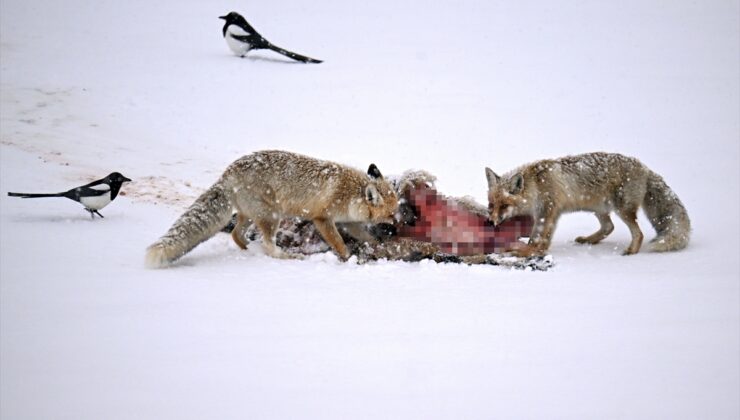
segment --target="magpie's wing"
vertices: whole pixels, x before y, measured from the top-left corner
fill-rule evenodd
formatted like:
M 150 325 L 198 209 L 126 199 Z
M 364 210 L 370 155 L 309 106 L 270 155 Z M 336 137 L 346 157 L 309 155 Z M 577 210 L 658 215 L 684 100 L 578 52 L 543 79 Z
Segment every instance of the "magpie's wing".
M 244 20 L 242 25 L 239 26 L 243 27 L 241 28 L 250 34 L 254 34 L 259 35 L 259 33 L 245 20 Z
M 104 184 L 104 180 L 106 178 L 101 179 L 91 182 L 80 187 L 78 188 L 93 187 L 99 185 Z
M 231 37 L 242 42 L 249 43 L 253 49 L 269 49 L 286 56 L 294 60 L 306 63 L 321 63 L 323 60 L 319 60 L 292 52 L 272 44 L 259 34 L 255 32 L 253 32 L 247 35 L 237 35 L 231 34 Z
M 97 184 L 93 183 L 83 186 L 72 189 L 65 193 L 65 197 L 70 198 L 77 201 L 82 197 L 92 197 L 101 196 L 106 194 L 110 192 L 110 187 L 106 184 L 97 181 L 96 180 Z
M 250 44 L 252 49 L 258 49 L 269 48 L 269 42 L 264 39 L 261 35 L 255 33 L 251 33 L 246 35 L 239 35 L 231 34 L 230 36 L 236 40 Z

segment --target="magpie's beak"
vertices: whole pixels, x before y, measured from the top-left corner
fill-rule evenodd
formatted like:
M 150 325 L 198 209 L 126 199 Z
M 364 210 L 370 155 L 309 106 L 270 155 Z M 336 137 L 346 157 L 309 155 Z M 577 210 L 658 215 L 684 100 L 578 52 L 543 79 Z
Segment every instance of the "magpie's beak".
M 121 177 L 121 182 L 131 182 L 132 180 L 124 176 Z
M 219 20 L 220 19 L 226 20 L 227 18 L 227 16 L 219 16 Z

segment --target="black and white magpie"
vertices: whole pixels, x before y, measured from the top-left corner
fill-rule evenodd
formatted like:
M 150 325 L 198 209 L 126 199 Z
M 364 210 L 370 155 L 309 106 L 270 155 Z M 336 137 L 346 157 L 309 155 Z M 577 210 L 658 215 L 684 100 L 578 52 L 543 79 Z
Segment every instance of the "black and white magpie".
M 95 213 L 102 218 L 103 216 L 98 211 L 105 207 L 117 197 L 123 183 L 132 181 L 118 172 L 114 172 L 106 177 L 61 193 L 40 194 L 30 193 L 18 193 L 8 192 L 8 196 L 14 197 L 29 198 L 56 197 L 65 197 L 81 203 L 94 220 Z
M 222 32 L 225 39 L 230 49 L 238 56 L 243 57 L 251 50 L 264 49 L 269 49 L 286 56 L 294 60 L 306 63 L 320 63 L 323 61 L 297 54 L 274 45 L 267 40 L 250 25 L 243 16 L 236 12 L 231 12 L 226 15 L 218 18 L 225 20 Z

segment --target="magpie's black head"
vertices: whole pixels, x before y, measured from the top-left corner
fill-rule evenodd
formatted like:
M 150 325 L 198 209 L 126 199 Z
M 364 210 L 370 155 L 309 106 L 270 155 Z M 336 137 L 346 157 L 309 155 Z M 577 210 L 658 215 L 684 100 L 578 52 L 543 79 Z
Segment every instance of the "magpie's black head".
M 250 33 L 254 31 L 245 18 L 238 13 L 233 11 L 223 16 L 219 16 L 219 20 L 220 19 L 226 20 L 222 31 L 224 36 L 226 36 L 226 32 L 228 27 L 233 24 L 241 28 Z
M 243 23 L 246 23 L 246 19 L 238 13 L 233 11 L 223 16 L 219 16 L 219 19 L 221 19 L 225 20 L 227 25 L 231 24 L 235 24 L 239 26 L 243 26 Z
M 113 183 L 121 184 L 125 182 L 130 182 L 131 180 L 120 173 L 118 172 L 114 172 L 110 174 L 105 178 L 104 182 L 108 184 L 115 184 Z

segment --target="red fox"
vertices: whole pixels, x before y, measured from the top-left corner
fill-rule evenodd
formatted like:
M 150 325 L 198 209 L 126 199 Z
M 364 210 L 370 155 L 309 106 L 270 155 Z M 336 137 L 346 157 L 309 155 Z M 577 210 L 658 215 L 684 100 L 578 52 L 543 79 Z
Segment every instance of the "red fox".
M 510 251 L 519 256 L 541 255 L 549 248 L 558 219 L 562 213 L 577 211 L 593 211 L 600 223 L 600 230 L 588 236 L 582 236 L 575 239 L 579 243 L 597 244 L 613 231 L 614 226 L 609 215 L 613 210 L 628 227 L 632 237 L 631 243 L 624 251 L 624 256 L 639 252 L 643 239 L 643 235 L 637 223 L 637 211 L 641 206 L 658 234 L 651 242 L 651 250 L 659 252 L 683 249 L 688 245 L 690 233 L 690 221 L 685 207 L 661 177 L 634 158 L 621 155 L 598 152 L 535 162 L 525 165 L 503 176 L 499 176 L 489 168 L 485 170 L 488 183 L 489 218 L 495 225 L 512 216 L 531 215 L 534 219 L 535 225 L 528 244 L 515 245 Z
M 371 164 L 366 174 L 358 170 L 335 163 L 284 151 L 261 151 L 240 158 L 227 167 L 220 179 L 197 199 L 173 225 L 166 234 L 148 248 L 146 254 L 146 265 L 152 268 L 162 267 L 176 260 L 221 230 L 231 218 L 233 212 L 237 212 L 237 222 L 231 236 L 238 246 L 245 249 L 248 244 L 244 232 L 251 219 L 263 234 L 263 248 L 268 255 L 279 258 L 299 258 L 281 251 L 274 243 L 275 231 L 281 219 L 287 217 L 298 217 L 312 221 L 323 238 L 342 259 L 348 259 L 350 254 L 336 227 L 335 222 L 351 223 L 358 222 L 391 222 L 398 203 L 396 193 L 375 165 Z

